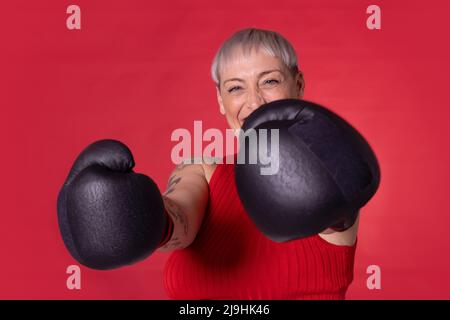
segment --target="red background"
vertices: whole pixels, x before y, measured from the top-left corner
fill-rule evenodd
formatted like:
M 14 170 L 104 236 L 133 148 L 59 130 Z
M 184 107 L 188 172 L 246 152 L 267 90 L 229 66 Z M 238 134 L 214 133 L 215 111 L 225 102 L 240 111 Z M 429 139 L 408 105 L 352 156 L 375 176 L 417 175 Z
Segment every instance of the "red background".
M 123 141 L 133 150 L 137 164 L 136 170 L 152 176 L 161 188 L 165 188 L 166 180 L 172 167 L 170 133 L 177 128 L 193 129 L 193 120 L 203 120 L 203 128 L 226 128 L 226 121 L 219 113 L 214 87 L 209 74 L 210 63 L 220 44 L 236 30 L 250 26 L 275 30 L 291 41 L 297 51 L 306 80 L 305 98 L 328 106 L 347 119 L 366 136 L 378 155 L 382 170 L 382 183 L 378 193 L 362 213 L 355 267 L 355 279 L 348 292 L 348 299 L 450 299 L 449 214 L 447 188 L 449 177 L 449 82 L 448 1 L 310 1 L 209 1 L 16 1 L 1 5 L 0 91 L 2 152 L 1 157 L 0 298 L 49 299 L 165 299 L 161 272 L 168 254 L 158 253 L 139 264 L 114 271 L 96 271 L 82 267 L 82 289 L 70 291 L 66 287 L 66 266 L 76 263 L 64 248 L 56 224 L 56 196 L 76 155 L 90 142 L 103 138 L 115 138 Z M 371 4 L 380 5 L 382 12 L 382 30 L 369 31 L 366 27 L 366 8 Z M 66 7 L 74 3 L 81 7 L 82 30 L 66 29 Z M 368 290 L 366 268 L 373 264 L 381 266 L 381 290 Z

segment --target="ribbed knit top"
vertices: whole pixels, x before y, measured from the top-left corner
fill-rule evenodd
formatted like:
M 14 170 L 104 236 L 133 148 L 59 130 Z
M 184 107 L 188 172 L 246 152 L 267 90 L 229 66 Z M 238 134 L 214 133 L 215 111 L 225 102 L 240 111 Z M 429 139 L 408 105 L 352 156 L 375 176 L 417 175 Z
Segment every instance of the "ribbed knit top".
M 345 299 L 346 292 L 353 279 L 354 258 L 357 242 L 352 246 L 340 246 L 329 243 L 318 235 L 283 243 L 274 242 L 263 235 L 248 217 L 239 199 L 235 185 L 233 164 L 221 164 L 216 167 L 209 184 L 210 190 L 209 204 L 200 230 L 194 242 L 187 248 L 172 252 L 164 268 L 164 286 L 169 297 L 173 299 Z

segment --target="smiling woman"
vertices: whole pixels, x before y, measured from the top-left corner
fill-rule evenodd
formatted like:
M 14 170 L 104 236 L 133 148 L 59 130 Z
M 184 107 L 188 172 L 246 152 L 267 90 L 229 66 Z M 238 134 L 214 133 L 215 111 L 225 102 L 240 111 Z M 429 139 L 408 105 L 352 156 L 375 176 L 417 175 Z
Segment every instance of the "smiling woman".
M 225 43 L 216 55 L 211 68 L 212 77 L 216 84 L 217 97 L 221 113 L 225 116 L 230 127 L 234 129 L 240 128 L 250 113 L 260 106 L 271 101 L 289 98 L 302 98 L 305 84 L 302 73 L 298 68 L 297 58 L 294 49 L 285 39 L 275 32 L 269 31 L 262 32 L 254 29 L 245 29 L 237 33 Z
M 347 290 L 353 279 L 353 270 L 358 218 L 343 230 L 327 229 L 318 234 L 282 243 L 272 241 L 261 232 L 250 219 L 239 198 L 236 186 L 233 161 L 219 164 L 198 164 L 176 169 L 171 180 L 178 183 L 170 185 L 170 192 L 165 195 L 169 215 L 173 211 L 185 217 L 185 225 L 180 224 L 174 219 L 174 241 L 169 241 L 163 249 L 183 249 L 174 251 L 167 261 L 164 272 L 164 284 L 169 297 L 176 299 L 344 299 Z M 211 69 L 212 78 L 215 82 L 219 109 L 232 129 L 239 129 L 255 110 L 275 100 L 302 98 L 305 84 L 302 73 L 298 69 L 297 57 L 293 48 L 288 41 L 276 32 L 257 29 L 245 29 L 236 33 L 222 45 L 214 58 Z M 185 240 L 181 246 L 180 238 Z M 180 230 L 185 230 L 184 236 Z

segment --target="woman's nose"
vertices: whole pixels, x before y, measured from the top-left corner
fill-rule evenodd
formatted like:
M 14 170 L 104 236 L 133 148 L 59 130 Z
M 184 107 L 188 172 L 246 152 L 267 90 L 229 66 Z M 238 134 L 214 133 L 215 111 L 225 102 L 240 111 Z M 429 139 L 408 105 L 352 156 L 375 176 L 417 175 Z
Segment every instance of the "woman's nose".
M 247 103 L 247 107 L 252 111 L 256 110 L 257 108 L 265 103 L 265 101 L 259 90 L 253 90 L 249 95 Z

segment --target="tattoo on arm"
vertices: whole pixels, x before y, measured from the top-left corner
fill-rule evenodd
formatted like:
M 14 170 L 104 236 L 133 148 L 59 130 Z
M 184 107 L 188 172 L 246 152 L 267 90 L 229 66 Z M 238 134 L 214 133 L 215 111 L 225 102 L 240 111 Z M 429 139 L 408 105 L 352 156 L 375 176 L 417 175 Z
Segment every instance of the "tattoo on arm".
M 175 186 L 180 182 L 181 178 L 182 177 L 178 177 L 176 174 L 172 174 L 169 179 L 167 188 L 165 192 L 166 195 L 174 191 Z
M 167 213 L 170 215 L 175 226 L 180 226 L 182 230 L 178 231 L 178 227 L 174 229 L 174 233 L 172 237 L 163 247 L 165 249 L 170 249 L 179 247 L 183 244 L 180 238 L 186 237 L 188 233 L 188 220 L 186 216 L 179 208 L 172 199 L 165 197 L 164 200 Z
M 164 194 L 166 195 L 169 194 L 174 191 L 176 185 L 180 182 L 181 178 L 182 177 L 177 176 L 177 173 L 183 169 L 185 167 L 189 165 L 189 164 L 182 163 L 178 165 L 177 165 L 174 171 L 170 177 L 169 176 L 168 184 L 166 190 Z
M 163 247 L 163 249 L 167 249 L 180 248 L 183 246 L 183 239 L 185 239 L 188 234 L 188 220 L 186 215 L 178 206 L 173 200 L 167 197 L 164 197 L 164 201 L 166 210 L 172 219 L 175 226 L 174 231 L 172 237 Z M 181 170 L 187 166 L 191 165 L 191 163 L 182 163 L 177 165 L 171 176 L 169 178 L 166 191 L 164 192 L 164 196 L 172 193 L 175 189 L 176 185 L 180 182 L 182 178 L 178 174 Z
M 167 243 L 161 248 L 166 249 L 171 249 L 176 248 L 181 246 L 181 241 L 176 237 L 174 237 Z

